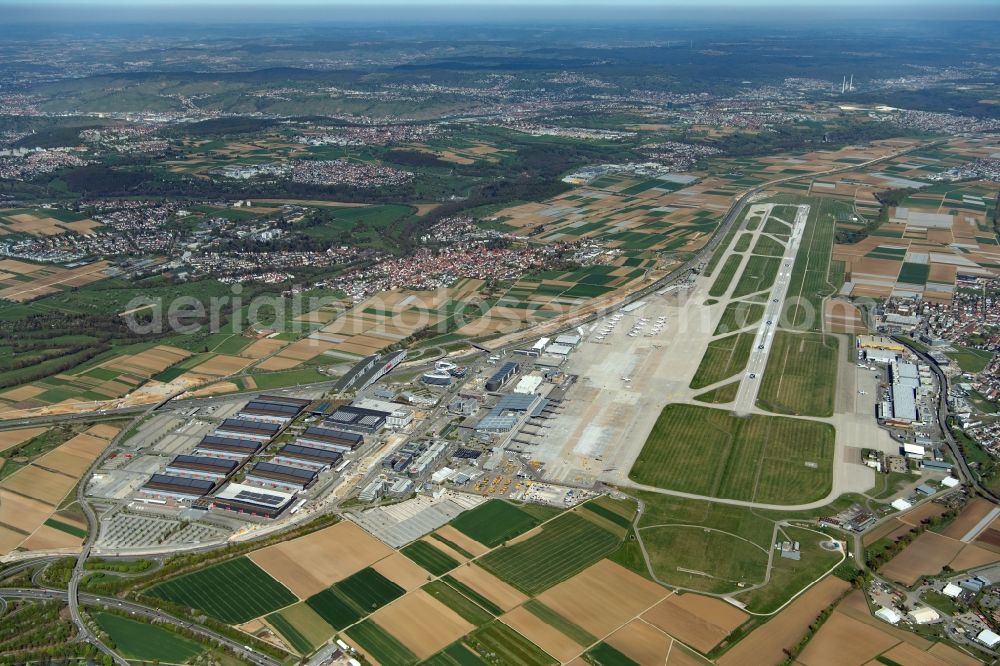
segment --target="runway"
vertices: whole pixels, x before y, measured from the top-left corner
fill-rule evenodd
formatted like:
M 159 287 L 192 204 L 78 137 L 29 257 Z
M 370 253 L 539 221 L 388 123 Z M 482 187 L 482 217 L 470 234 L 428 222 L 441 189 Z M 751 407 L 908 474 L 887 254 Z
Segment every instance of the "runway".
M 775 334 L 781 319 L 796 257 L 802 238 L 810 206 L 800 205 L 797 210 L 790 237 L 786 244 L 784 255 L 765 307 L 765 311 L 753 343 L 746 370 L 741 381 L 734 404 L 734 413 L 741 416 L 750 414 L 756 402 Z M 762 227 L 766 220 L 761 222 Z

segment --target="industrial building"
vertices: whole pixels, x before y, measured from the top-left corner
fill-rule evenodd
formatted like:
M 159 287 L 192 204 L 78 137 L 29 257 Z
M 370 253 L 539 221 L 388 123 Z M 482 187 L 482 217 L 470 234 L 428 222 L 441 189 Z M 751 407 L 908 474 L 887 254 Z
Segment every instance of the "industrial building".
M 519 364 L 515 362 L 507 362 L 499 369 L 486 381 L 485 388 L 489 391 L 497 391 L 502 387 L 515 375 L 519 368 Z
M 164 471 L 169 475 L 208 480 L 217 483 L 226 478 L 235 470 L 238 465 L 236 461 L 213 457 L 186 455 L 177 455 L 168 465 Z
M 366 409 L 350 405 L 340 406 L 323 424 L 353 432 L 369 434 L 375 434 L 385 427 L 389 414 L 383 411 Z
M 310 404 L 309 400 L 262 395 L 258 398 L 248 403 L 238 414 L 238 418 L 253 421 L 258 421 L 281 424 L 286 424 L 296 417 Z
M 916 365 L 908 362 L 898 361 L 890 364 L 891 388 L 891 402 L 889 415 L 883 414 L 884 418 L 905 424 L 912 423 L 918 420 L 916 404 L 916 392 L 920 385 L 919 369 Z
M 316 471 L 266 462 L 258 462 L 247 474 L 245 481 L 259 483 L 266 486 L 298 491 L 303 490 L 311 484 L 316 478 Z
M 353 451 L 363 444 L 363 435 L 356 433 L 343 431 L 325 427 L 312 426 L 305 429 L 301 435 L 296 439 L 296 443 L 302 446 L 327 449 L 344 453 Z
M 323 471 L 338 464 L 344 458 L 340 452 L 327 449 L 307 447 L 295 444 L 286 444 L 273 459 L 275 463 L 306 467 L 317 472 Z
M 213 507 L 262 517 L 275 518 L 288 507 L 294 498 L 294 494 L 273 490 L 265 490 L 257 487 L 236 483 L 230 483 L 216 494 L 212 500 Z
M 225 419 L 221 425 L 216 429 L 215 433 L 223 436 L 253 439 L 263 442 L 268 441 L 277 435 L 281 431 L 281 426 L 277 424 L 234 418 L 230 419 Z
M 189 501 L 203 496 L 209 493 L 217 485 L 213 481 L 189 478 L 164 474 L 153 474 L 149 480 L 140 488 L 143 494 L 163 499 L 172 499 L 182 501 Z
M 334 385 L 334 391 L 339 392 L 349 389 L 362 390 L 370 386 L 387 374 L 406 358 L 407 351 L 395 352 L 385 357 L 375 354 L 367 357 L 357 364 Z
M 372 398 L 359 398 L 354 401 L 351 406 L 376 412 L 381 412 L 386 414 L 386 426 L 392 429 L 401 429 L 406 427 L 413 421 L 414 415 L 412 410 L 400 404 Z
M 542 376 L 533 374 L 522 377 L 513 390 L 515 393 L 522 394 L 534 394 L 542 384 L 544 380 Z
M 492 433 L 502 433 L 512 431 L 525 415 L 530 417 L 538 416 L 549 402 L 535 394 L 513 393 L 502 397 L 476 427 L 477 432 Z
M 261 441 L 215 435 L 208 435 L 201 440 L 194 450 L 194 455 L 216 457 L 241 462 L 257 452 L 262 446 Z
M 430 470 L 444 459 L 449 443 L 443 440 L 432 443 L 423 453 L 422 452 L 409 467 L 407 471 L 408 475 L 412 478 L 419 477 Z
M 376 478 L 365 487 L 359 494 L 358 499 L 365 502 L 372 502 L 384 496 L 388 484 L 385 478 Z

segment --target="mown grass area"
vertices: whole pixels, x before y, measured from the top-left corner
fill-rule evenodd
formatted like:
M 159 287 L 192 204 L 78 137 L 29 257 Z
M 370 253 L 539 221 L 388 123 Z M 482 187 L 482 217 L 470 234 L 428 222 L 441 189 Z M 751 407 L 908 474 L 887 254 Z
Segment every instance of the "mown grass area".
M 838 210 L 851 210 L 848 204 L 823 198 L 803 198 L 802 202 L 811 206 L 809 215 L 793 268 L 787 295 L 786 307 L 781 322 L 782 327 L 804 330 L 821 331 L 823 323 L 823 299 L 835 293 L 842 286 L 844 278 L 843 266 L 835 266 L 832 257 L 835 228 L 835 216 Z
M 562 515 L 545 525 L 540 533 L 524 541 L 492 551 L 478 560 L 479 564 L 499 578 L 528 594 L 534 595 L 574 575 L 617 549 L 621 542 L 621 535 L 614 534 L 595 523 L 571 512 Z
M 752 253 L 756 255 L 779 257 L 783 256 L 785 251 L 785 245 L 771 237 L 761 235 L 754 247 Z
M 93 614 L 93 618 L 104 633 L 108 635 L 112 642 L 112 646 L 121 654 L 129 659 L 150 660 L 168 663 L 184 663 L 205 651 L 205 647 L 191 640 L 163 628 L 107 612 L 98 612 Z
M 738 590 L 738 582 L 758 582 L 763 579 L 775 522 L 747 508 L 640 491 L 635 494 L 644 502 L 646 508 L 639 524 L 639 535 L 646 547 L 653 570 L 660 579 L 670 584 L 708 592 L 728 592 Z M 645 561 L 639 560 L 631 567 L 627 561 L 615 560 L 645 576 Z
M 452 526 L 467 536 L 489 547 L 494 547 L 531 529 L 543 520 L 514 505 L 502 500 L 492 499 L 468 511 L 463 513 L 451 522 Z
M 957 363 L 963 372 L 978 373 L 984 369 L 993 357 L 993 352 L 967 347 L 959 347 L 956 351 L 950 352 L 945 352 L 947 356 Z
M 740 386 L 740 381 L 734 381 L 693 397 L 694 400 L 708 404 L 722 404 L 729 403 L 735 400 Z
M 709 296 L 718 297 L 726 293 L 736 273 L 743 258 L 743 255 L 733 254 L 728 257 L 719 270 L 715 280 L 709 290 Z
M 781 414 L 818 416 L 824 417 L 833 415 L 836 392 L 839 345 L 837 337 L 815 333 L 800 334 L 779 330 L 774 338 L 758 396 L 757 406 L 768 411 Z
M 725 411 L 694 405 L 670 404 L 663 409 L 629 475 L 630 479 L 639 483 L 706 496 L 781 504 L 795 504 L 816 500 L 828 494 L 831 488 L 834 430 L 828 424 L 776 416 L 736 417 Z
M 836 565 L 841 558 L 841 552 L 822 549 L 819 544 L 829 538 L 809 530 L 796 527 L 785 526 L 780 528 L 779 539 L 800 543 L 800 561 L 782 557 L 776 553 L 773 560 L 770 579 L 768 585 L 744 594 L 735 595 L 739 601 L 746 604 L 751 612 L 766 613 L 774 612 L 799 591 L 803 590 Z
M 297 599 L 289 590 L 246 557 L 239 557 L 153 586 L 147 590 L 146 594 L 186 607 L 202 611 L 226 623 L 239 624 L 294 603 Z
M 750 256 L 739 281 L 733 291 L 732 296 L 737 298 L 765 290 L 770 290 L 773 284 L 783 259 L 776 257 Z
M 753 237 L 752 233 L 743 233 L 739 238 L 735 244 L 733 248 L 733 252 L 745 252 L 749 247 Z
M 763 304 L 744 301 L 737 301 L 728 303 L 713 334 L 718 335 L 729 333 L 743 329 L 758 323 L 762 317 L 765 309 Z
M 696 389 L 706 387 L 733 376 L 745 368 L 747 363 L 755 335 L 753 331 L 739 332 L 710 342 L 694 375 L 690 384 L 691 388 Z

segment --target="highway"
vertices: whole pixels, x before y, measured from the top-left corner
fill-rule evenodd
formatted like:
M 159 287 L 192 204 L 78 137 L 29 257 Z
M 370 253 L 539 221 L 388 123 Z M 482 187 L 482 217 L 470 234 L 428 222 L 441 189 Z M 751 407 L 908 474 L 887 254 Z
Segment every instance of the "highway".
M 734 405 L 734 413 L 740 416 L 749 415 L 754 408 L 773 342 L 774 336 L 782 317 L 796 257 L 803 235 L 810 208 L 808 205 L 799 205 L 797 210 L 790 237 L 785 246 L 785 251 L 766 304 L 764 313 L 752 346 L 747 367 L 738 389 Z M 760 224 L 762 228 L 772 213 L 769 211 L 767 216 Z
M 189 630 L 212 642 L 225 646 L 242 659 L 258 666 L 280 666 L 280 662 L 268 656 L 252 650 L 248 650 L 240 643 L 198 624 L 188 623 L 156 609 L 132 602 L 115 598 L 104 598 L 85 593 L 79 595 L 79 601 L 87 606 L 94 607 L 104 606 L 151 620 L 167 623 Z M 43 601 L 50 600 L 67 601 L 67 591 L 44 588 L 40 589 L 30 588 L 0 588 L 0 597 L 6 600 L 17 599 L 26 599 Z M 82 638 L 101 649 L 102 645 L 92 637 Z M 116 662 L 129 666 L 129 662 L 117 656 Z M 105 654 L 110 654 L 104 649 Z

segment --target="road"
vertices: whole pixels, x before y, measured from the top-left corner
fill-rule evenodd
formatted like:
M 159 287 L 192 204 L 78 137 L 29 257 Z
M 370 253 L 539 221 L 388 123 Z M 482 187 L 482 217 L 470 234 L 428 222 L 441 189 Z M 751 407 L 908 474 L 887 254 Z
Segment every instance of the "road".
M 186 622 L 156 609 L 132 602 L 115 598 L 104 598 L 85 593 L 79 595 L 79 601 L 87 606 L 96 607 L 104 606 L 151 620 L 167 623 L 189 630 L 215 643 L 224 645 L 242 659 L 258 666 L 278 666 L 282 663 L 255 651 L 245 649 L 242 644 L 200 625 Z M 66 591 L 52 589 L 16 588 L 0 588 L 0 598 L 4 599 L 59 600 L 64 601 L 68 598 Z M 130 663 L 118 656 L 117 661 L 125 666 Z M 88 639 L 100 649 L 101 645 L 92 639 Z
M 948 385 L 946 376 L 936 362 L 928 354 L 916 349 L 906 340 L 896 336 L 892 336 L 896 341 L 905 346 L 929 366 L 936 376 L 939 384 L 937 414 L 940 429 L 944 435 L 946 443 L 959 470 L 961 480 L 968 485 L 972 486 L 979 494 L 995 503 L 1000 504 L 1000 496 L 981 485 L 977 476 L 973 473 L 948 425 L 949 411 L 947 400 Z
M 772 346 L 774 337 L 783 313 L 796 257 L 803 236 L 810 205 L 800 205 L 797 210 L 790 237 L 785 246 L 785 250 L 762 317 L 750 354 L 747 367 L 737 392 L 734 405 L 734 412 L 740 416 L 747 416 L 753 411 Z M 768 216 L 760 223 L 762 228 L 773 211 L 769 211 Z

